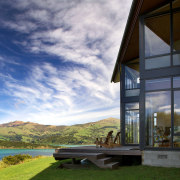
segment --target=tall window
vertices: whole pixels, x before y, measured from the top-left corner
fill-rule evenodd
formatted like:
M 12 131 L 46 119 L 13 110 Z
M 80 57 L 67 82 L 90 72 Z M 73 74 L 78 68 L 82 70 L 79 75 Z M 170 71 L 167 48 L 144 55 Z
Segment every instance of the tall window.
M 139 103 L 126 103 L 125 108 L 125 140 L 126 144 L 139 144 Z
M 180 65 L 180 15 L 180 11 L 176 8 L 180 8 L 180 2 L 179 0 L 176 0 L 172 1 L 172 9 L 170 12 L 170 3 L 165 6 L 154 11 L 154 13 L 159 13 L 161 14 L 152 16 L 153 13 L 151 13 L 145 18 L 144 23 L 145 24 L 144 28 L 145 36 L 145 50 L 144 54 L 145 58 L 145 68 L 146 70 L 159 68 L 167 67 L 171 66 L 171 59 L 172 59 L 172 65 L 175 66 Z M 172 54 L 172 58 L 171 58 L 171 54 Z
M 166 15 L 160 16 L 156 16 L 152 18 L 149 18 L 145 19 L 145 59 L 146 57 L 145 64 L 145 69 L 151 69 L 165 67 L 170 66 L 170 15 L 168 14 Z
M 180 148 L 180 69 L 179 71 L 180 63 L 180 0 L 175 0 L 171 1 L 167 1 L 169 3 L 141 17 L 145 20 L 141 21 L 144 24 L 141 30 L 143 36 L 140 42 L 143 47 L 143 52 L 140 48 L 140 60 L 142 63 L 142 76 L 143 86 L 141 90 L 142 94 L 142 100 L 145 96 L 145 102 L 143 102 L 145 107 L 145 112 L 141 113 L 143 121 L 145 118 L 145 141 L 146 147 L 161 147 Z
M 132 64 L 134 65 L 125 66 L 125 91 L 126 89 L 125 94 L 126 97 L 133 96 L 139 96 L 140 81 L 139 74 L 139 65 L 137 64 Z
M 145 100 L 146 114 L 145 118 L 146 122 L 146 145 L 152 147 L 170 147 L 171 133 L 171 90 L 167 90 L 171 88 L 170 78 L 165 78 L 161 79 L 147 80 L 146 83 L 145 87 L 147 92 L 146 93 Z

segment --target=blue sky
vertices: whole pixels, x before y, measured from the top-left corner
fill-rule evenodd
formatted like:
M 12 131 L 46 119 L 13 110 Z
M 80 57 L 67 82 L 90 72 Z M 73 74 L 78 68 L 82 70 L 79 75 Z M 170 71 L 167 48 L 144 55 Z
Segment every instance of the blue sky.
M 110 82 L 114 66 L 130 8 L 131 0 L 72 0 L 12 0 L 0 0 L 0 84 L 1 88 L 0 93 L 0 124 L 3 123 L 18 120 L 35 122 L 43 124 L 62 125 L 67 125 L 83 123 L 95 121 L 110 117 L 114 117 L 119 118 L 120 114 L 119 105 L 120 94 L 119 89 L 119 83 L 114 84 Z

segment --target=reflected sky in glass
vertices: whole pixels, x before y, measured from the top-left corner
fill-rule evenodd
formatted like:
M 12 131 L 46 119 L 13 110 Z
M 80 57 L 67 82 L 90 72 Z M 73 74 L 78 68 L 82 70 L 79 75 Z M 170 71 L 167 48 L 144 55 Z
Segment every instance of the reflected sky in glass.
M 147 91 L 152 90 L 154 90 L 167 89 L 171 87 L 171 82 L 170 78 L 162 78 L 160 79 L 146 80 L 145 84 L 145 88 Z
M 145 57 L 147 57 L 157 55 L 168 53 L 170 53 L 170 46 L 157 35 L 146 26 L 145 27 Z
M 133 103 L 126 103 L 125 105 L 125 109 L 128 110 L 139 109 L 139 103 L 137 102 Z
M 180 77 L 174 77 L 173 80 L 173 88 L 180 88 Z
M 152 92 L 146 93 L 146 117 L 150 115 L 153 115 L 155 113 L 162 112 L 166 113 L 166 114 L 171 112 L 171 95 L 170 91 L 160 91 L 158 92 Z

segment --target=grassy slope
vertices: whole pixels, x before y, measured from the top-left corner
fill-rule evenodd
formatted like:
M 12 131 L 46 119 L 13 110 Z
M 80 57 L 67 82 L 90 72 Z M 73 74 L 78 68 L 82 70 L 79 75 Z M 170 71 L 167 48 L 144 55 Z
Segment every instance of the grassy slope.
M 76 180 L 74 179 L 81 180 L 111 180 L 115 179 L 130 180 L 169 180 L 171 179 L 176 180 L 180 180 L 180 170 L 177 168 L 162 168 L 158 167 L 138 166 L 121 167 L 116 170 L 105 170 L 94 167 L 87 169 L 57 169 L 59 162 L 56 161 L 51 157 L 44 158 L 35 160 L 14 166 L 3 169 L 0 170 L 0 179 L 5 180 L 29 180 L 27 179 L 36 180 L 44 180 L 48 179 L 53 180 Z
M 2 125 L 0 125 L 0 140 L 3 140 L 18 141 L 35 143 L 50 144 L 81 144 L 81 143 L 85 144 L 92 143 L 94 142 L 96 137 L 101 137 L 104 135 L 105 137 L 110 130 L 114 130 L 114 136 L 116 133 L 120 128 L 120 120 L 115 118 L 109 118 L 107 119 L 91 123 L 82 124 L 70 126 L 48 126 L 32 123 L 28 123 L 18 122 L 18 121 Z

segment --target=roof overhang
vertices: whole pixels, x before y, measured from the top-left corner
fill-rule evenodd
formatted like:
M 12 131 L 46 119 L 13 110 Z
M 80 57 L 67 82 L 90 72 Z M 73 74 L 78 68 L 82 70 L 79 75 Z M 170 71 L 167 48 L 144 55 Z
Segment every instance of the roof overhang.
M 120 67 L 122 63 L 125 63 L 132 60 L 140 58 L 139 57 L 139 16 L 140 16 L 147 13 L 152 11 L 157 8 L 162 6 L 168 2 L 170 1 L 168 0 L 133 0 L 128 18 L 124 33 L 119 51 L 114 69 L 112 77 L 111 82 L 115 82 L 115 83 L 120 81 Z

